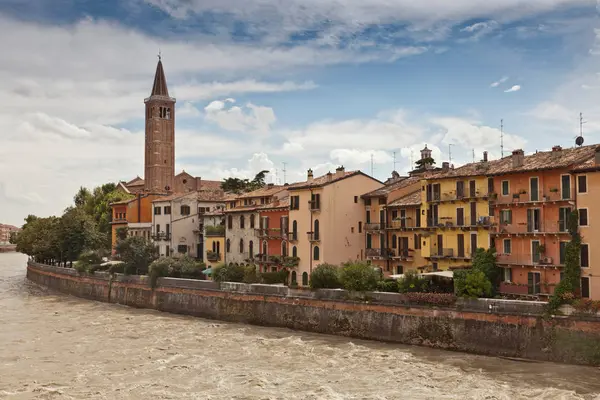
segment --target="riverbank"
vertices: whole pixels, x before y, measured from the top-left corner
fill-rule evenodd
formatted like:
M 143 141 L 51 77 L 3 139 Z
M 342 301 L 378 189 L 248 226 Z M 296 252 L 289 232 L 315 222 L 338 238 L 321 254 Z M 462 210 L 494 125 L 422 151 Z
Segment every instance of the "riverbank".
M 150 288 L 146 277 L 117 275 L 113 277 L 104 273 L 78 274 L 75 270 L 29 263 L 26 276 L 33 282 L 76 296 L 94 300 L 220 320 L 286 328 L 366 339 L 433 347 L 479 354 L 589 365 L 600 365 L 600 318 L 596 315 L 543 317 L 544 303 L 497 300 L 477 300 L 459 301 L 455 306 L 443 308 L 408 304 L 400 293 L 367 293 L 369 301 L 351 301 L 344 290 L 321 290 L 312 292 L 290 289 L 283 286 L 234 284 L 159 277 L 157 288 Z

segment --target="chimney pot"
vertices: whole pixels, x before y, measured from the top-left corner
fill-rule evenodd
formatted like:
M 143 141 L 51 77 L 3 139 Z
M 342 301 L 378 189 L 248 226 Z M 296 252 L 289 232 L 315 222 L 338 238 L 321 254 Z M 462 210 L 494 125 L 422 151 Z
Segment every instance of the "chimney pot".
M 313 173 L 312 169 L 308 169 L 307 174 L 307 182 L 312 182 L 313 178 Z
M 345 171 L 345 170 L 344 166 L 339 166 L 341 167 L 336 168 L 336 171 L 335 176 L 338 177 L 342 177 L 344 175 Z
M 557 146 L 553 146 L 552 149 L 553 152 L 561 151 L 562 149 L 563 148 L 559 145 L 555 145 Z
M 595 148 L 595 165 L 600 165 L 600 145 Z
M 334 175 L 330 172 L 328 172 L 326 176 L 327 176 L 327 182 L 331 182 L 332 178 L 332 175 Z
M 488 161 L 488 153 L 489 152 L 485 151 L 483 153 L 483 161 L 486 162 Z
M 512 164 L 513 168 L 517 168 L 523 166 L 524 160 L 524 151 L 521 149 L 517 149 L 512 152 Z
M 450 167 L 450 163 L 448 162 L 443 162 L 442 165 L 442 171 L 445 172 L 449 171 Z

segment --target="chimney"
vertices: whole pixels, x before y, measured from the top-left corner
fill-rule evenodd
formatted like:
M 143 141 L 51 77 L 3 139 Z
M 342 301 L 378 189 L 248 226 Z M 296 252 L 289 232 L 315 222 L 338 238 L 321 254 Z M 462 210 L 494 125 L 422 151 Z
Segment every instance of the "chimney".
M 518 168 L 523 166 L 524 160 L 524 151 L 521 149 L 517 149 L 512 152 L 512 167 L 514 168 Z
M 274 183 L 268 183 L 267 187 L 268 185 L 269 189 L 270 187 L 274 187 Z
M 554 146 L 552 148 L 552 152 L 560 152 L 562 149 L 563 148 L 559 145 Z
M 450 168 L 450 163 L 448 162 L 443 162 L 442 165 L 442 172 L 448 172 Z
M 336 172 L 335 174 L 336 178 L 340 178 L 344 176 L 345 172 L 345 170 L 344 166 L 339 166 L 341 167 L 336 168 Z
M 330 172 L 329 171 L 326 175 L 327 179 L 326 178 L 327 182 L 331 182 L 332 180 L 332 175 L 334 175 Z
M 485 151 L 483 153 L 483 161 L 486 162 L 488 161 L 488 153 L 489 152 Z
M 312 169 L 308 169 L 307 176 L 307 182 L 309 182 L 309 183 L 313 181 L 313 173 Z
M 597 146 L 595 149 L 595 165 L 600 165 L 600 146 Z

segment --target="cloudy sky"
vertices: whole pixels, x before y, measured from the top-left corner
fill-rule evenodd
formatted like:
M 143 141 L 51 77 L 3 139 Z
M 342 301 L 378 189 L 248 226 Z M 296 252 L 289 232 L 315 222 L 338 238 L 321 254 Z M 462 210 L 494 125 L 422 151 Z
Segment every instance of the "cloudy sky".
M 450 144 L 453 164 L 469 162 L 487 150 L 492 158 L 500 157 L 500 119 L 505 119 L 505 152 L 521 147 L 528 151 L 547 149 L 556 144 L 572 147 L 579 125 L 579 112 L 584 112 L 586 143 L 600 142 L 600 27 L 594 0 L 251 0 L 110 0 L 93 2 L 80 0 L 1 0 L 0 71 L 0 222 L 20 225 L 27 214 L 47 215 L 60 213 L 70 202 L 77 188 L 143 176 L 143 99 L 149 95 L 160 48 L 171 95 L 177 98 L 176 168 L 207 179 L 221 179 L 228 176 L 251 177 L 263 168 L 273 171 L 268 180 L 282 184 L 284 161 L 289 182 L 303 179 L 309 167 L 320 175 L 340 165 L 370 173 L 372 156 L 375 176 L 384 180 L 392 171 L 395 151 L 398 171 L 404 173 L 426 142 L 438 162 L 447 161 Z

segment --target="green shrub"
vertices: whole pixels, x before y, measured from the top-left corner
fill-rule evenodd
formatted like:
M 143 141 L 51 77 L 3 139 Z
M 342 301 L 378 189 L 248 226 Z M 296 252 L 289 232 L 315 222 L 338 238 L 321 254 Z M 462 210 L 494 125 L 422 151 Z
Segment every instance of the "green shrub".
M 378 282 L 376 290 L 380 292 L 398 292 L 399 290 L 398 283 L 396 280 L 392 279 L 385 279 L 387 280 L 380 281 Z
M 244 267 L 237 264 L 231 264 L 227 265 L 225 264 L 221 264 L 213 268 L 213 279 L 218 282 L 243 282 L 245 275 L 246 271 Z
M 402 279 L 398 280 L 398 291 L 402 293 L 419 292 L 428 292 L 429 282 L 427 279 L 420 277 L 413 271 L 408 271 Z
M 150 282 L 150 286 L 155 289 L 157 281 L 159 277 L 165 277 L 170 275 L 171 267 L 175 261 L 170 257 L 162 257 L 157 260 L 153 261 L 150 265 L 148 274 Z
M 125 273 L 125 268 L 126 264 L 124 263 L 121 263 L 117 264 L 111 264 L 108 269 L 108 272 L 112 274 L 117 273 L 121 273 L 121 274 Z
M 380 273 L 371 265 L 359 262 L 351 262 L 343 265 L 340 272 L 340 280 L 344 288 L 349 291 L 354 291 L 361 292 L 374 290 L 377 286 L 381 279 Z
M 309 284 L 311 289 L 334 289 L 343 287 L 340 280 L 339 275 L 339 267 L 329 264 L 320 264 L 313 270 L 310 276 L 310 280 Z
M 110 266 L 111 265 L 107 265 L 95 264 L 93 265 L 92 265 L 88 268 L 88 272 L 93 274 L 94 273 L 97 271 L 108 271 Z
M 256 265 L 252 264 L 244 267 L 243 266 L 244 272 L 243 282 L 249 284 L 260 283 L 261 281 L 261 277 L 258 271 L 258 269 Z
M 458 296 L 470 298 L 490 297 L 492 293 L 492 284 L 483 271 L 479 270 L 470 270 L 465 273 L 463 282 L 461 281 L 456 289 L 456 295 Z
M 455 304 L 456 300 L 456 296 L 452 294 L 444 293 L 428 293 L 410 292 L 405 294 L 406 297 L 409 302 L 415 304 L 433 305 L 442 306 L 449 306 Z
M 288 272 L 283 269 L 277 272 L 266 272 L 261 274 L 262 280 L 265 284 L 285 284 L 287 281 L 288 276 Z
M 75 262 L 75 265 L 74 263 L 73 267 L 78 273 L 84 273 L 88 271 L 88 267 L 86 264 L 79 262 Z

